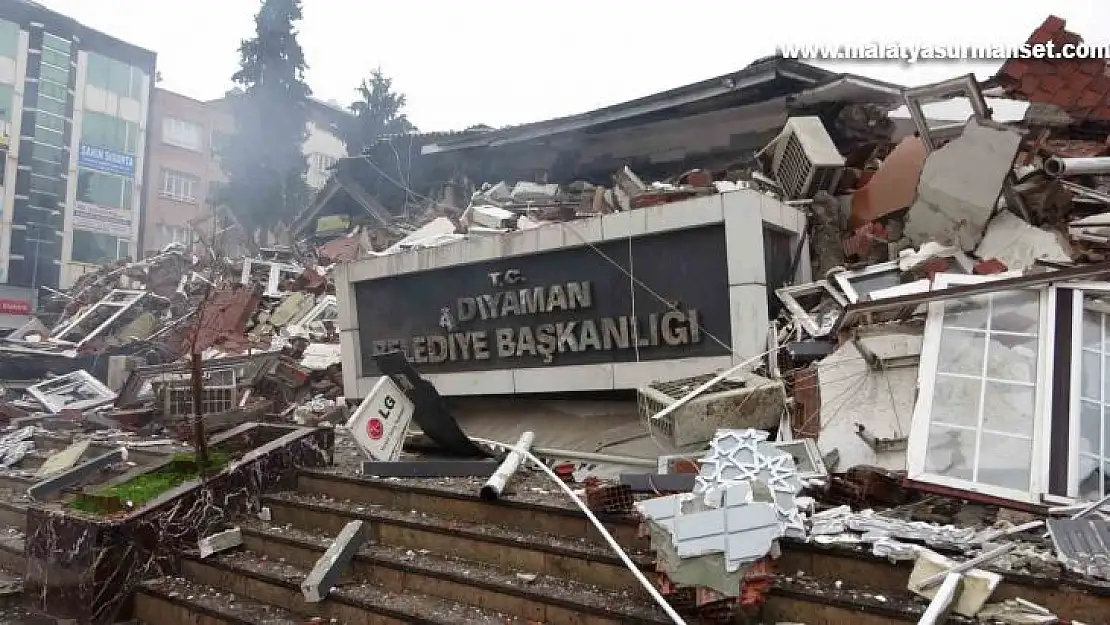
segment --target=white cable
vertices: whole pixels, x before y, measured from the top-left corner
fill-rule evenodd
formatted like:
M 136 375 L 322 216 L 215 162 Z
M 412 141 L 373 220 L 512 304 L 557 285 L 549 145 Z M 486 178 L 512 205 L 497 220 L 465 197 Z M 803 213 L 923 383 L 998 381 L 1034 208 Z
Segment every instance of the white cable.
M 674 623 L 674 625 L 686 625 L 685 621 L 673 608 L 645 576 L 607 530 L 604 525 L 593 513 L 583 501 L 546 464 L 527 450 L 497 441 L 472 437 L 471 440 L 511 451 L 518 451 L 528 460 L 540 468 L 579 507 L 626 566 L 652 598 Z

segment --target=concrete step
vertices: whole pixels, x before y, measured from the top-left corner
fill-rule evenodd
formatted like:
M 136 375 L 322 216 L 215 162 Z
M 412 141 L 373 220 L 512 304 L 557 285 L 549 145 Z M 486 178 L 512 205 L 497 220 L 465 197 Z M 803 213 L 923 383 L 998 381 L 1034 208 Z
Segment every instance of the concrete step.
M 514 485 L 514 495 L 495 501 L 482 500 L 478 495 L 485 478 L 463 479 L 383 479 L 341 474 L 337 469 L 304 470 L 298 475 L 297 490 L 303 493 L 328 496 L 336 500 L 360 502 L 398 510 L 411 511 L 466 522 L 495 525 L 530 534 L 536 532 L 587 541 L 608 547 L 601 536 L 578 508 L 550 482 L 539 481 L 540 486 Z M 646 550 L 650 541 L 637 535 L 638 521 L 628 515 L 598 514 L 606 528 L 623 547 Z
M 482 606 L 529 620 L 551 624 L 606 623 L 670 623 L 669 619 L 653 606 L 646 594 L 636 586 L 621 591 L 600 589 L 576 581 L 536 575 L 530 571 L 505 571 L 493 565 L 468 561 L 465 552 L 456 551 L 450 556 L 381 543 L 363 546 L 348 569 L 347 579 L 393 589 L 413 591 L 453 601 Z M 294 528 L 274 526 L 258 520 L 242 525 L 245 548 L 268 558 L 310 569 L 331 543 L 331 538 Z
M 395 591 L 371 584 L 344 584 L 334 589 L 321 603 L 306 603 L 299 586 L 309 569 L 267 559 L 263 555 L 249 551 L 238 551 L 232 553 L 217 555 L 201 560 L 196 553 L 181 556 L 182 574 L 194 583 L 222 589 L 239 597 L 278 607 L 306 618 L 335 619 L 335 623 L 416 623 L 430 625 L 508 625 L 526 622 L 521 619 L 492 610 L 454 602 L 414 592 L 406 589 Z
M 152 625 L 302 625 L 304 620 L 293 612 L 247 599 L 217 588 L 197 584 L 183 578 L 166 577 L 144 582 L 139 586 L 135 597 L 134 616 L 141 623 Z
M 495 566 L 505 571 L 527 571 L 540 575 L 572 580 L 610 590 L 637 588 L 637 580 L 612 551 L 582 538 L 577 539 L 536 532 L 528 533 L 500 526 L 453 520 L 409 511 L 402 511 L 351 501 L 338 501 L 323 495 L 312 496 L 287 492 L 263 497 L 262 505 L 271 508 L 272 524 L 297 528 L 316 534 L 335 536 L 350 520 L 363 520 L 369 524 L 370 539 L 376 543 L 446 554 L 464 554 L 467 560 Z M 628 554 L 646 571 L 654 571 L 654 558 L 645 551 L 632 551 Z

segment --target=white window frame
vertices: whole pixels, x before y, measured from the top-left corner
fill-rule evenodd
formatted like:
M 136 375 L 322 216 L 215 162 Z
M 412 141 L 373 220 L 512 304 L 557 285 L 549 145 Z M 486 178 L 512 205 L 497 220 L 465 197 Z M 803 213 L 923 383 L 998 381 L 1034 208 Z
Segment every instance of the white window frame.
M 936 374 L 938 366 L 946 302 L 942 301 L 929 304 L 918 378 L 918 397 L 915 404 L 907 452 L 907 475 L 911 480 L 1040 506 L 1042 494 L 1047 492 L 1050 443 L 1052 365 L 1054 350 L 1055 290 L 1047 285 L 1030 289 L 1039 293 L 1038 352 L 1036 372 L 1034 378 L 1034 406 L 1031 439 L 1031 455 L 1030 482 L 1026 491 L 975 482 L 925 472 Z M 1009 277 L 1005 274 L 982 276 L 940 273 L 934 277 L 934 291 L 954 286 L 979 284 Z
M 196 188 L 200 183 L 200 179 L 185 172 L 181 172 L 173 169 L 163 168 L 159 195 L 177 201 L 194 204 L 198 203 L 196 196 Z M 170 179 L 177 180 L 180 184 L 181 188 L 179 193 Z
M 1083 346 L 1082 305 L 1083 296 L 1088 292 L 1110 294 L 1110 282 L 1077 282 L 1059 286 L 1072 291 L 1073 303 L 1071 324 L 1072 328 L 1072 343 L 1070 353 L 1068 423 L 1069 451 L 1068 458 L 1067 497 L 1072 500 L 1079 500 L 1079 481 L 1081 410 L 1082 359 Z M 1103 417 L 1103 427 L 1109 427 L 1110 414 Z M 1107 454 L 1104 458 L 1110 458 L 1110 449 L 1102 451 Z M 1105 379 L 1107 375 L 1105 370 L 1101 378 Z M 1100 381 L 1104 389 L 1106 383 Z M 1106 435 L 1101 432 L 1103 441 Z M 1109 398 L 1103 403 L 1110 403 Z
M 164 144 L 196 152 L 202 152 L 204 148 L 203 128 L 201 124 L 168 116 L 162 119 L 162 140 Z M 193 137 L 189 137 L 189 129 L 191 128 Z
M 76 315 L 60 324 L 51 331 L 49 341 L 56 344 L 79 347 L 94 338 L 111 325 L 130 308 L 147 295 L 147 291 L 139 291 L 119 289 L 113 289 L 104 297 L 94 304 L 79 311 Z M 106 320 L 75 343 L 61 339 L 75 328 L 99 307 L 116 308 L 115 312 Z
M 65 409 L 82 410 L 110 403 L 115 400 L 117 394 L 84 370 L 78 370 L 67 374 L 40 382 L 27 388 L 27 392 L 52 413 L 56 414 Z M 61 403 L 54 399 L 54 392 L 60 391 L 64 392 L 69 391 L 78 387 L 82 387 L 95 393 L 95 397 L 70 403 Z
M 844 297 L 829 285 L 826 280 L 819 280 L 813 283 L 782 287 L 776 290 L 776 295 L 787 309 L 806 332 L 815 337 L 826 336 L 836 325 L 835 321 L 830 327 L 822 327 L 819 319 L 815 318 L 796 300 L 797 296 L 805 296 L 820 292 L 830 297 L 839 308 L 838 318 L 844 314 L 844 309 L 848 304 Z

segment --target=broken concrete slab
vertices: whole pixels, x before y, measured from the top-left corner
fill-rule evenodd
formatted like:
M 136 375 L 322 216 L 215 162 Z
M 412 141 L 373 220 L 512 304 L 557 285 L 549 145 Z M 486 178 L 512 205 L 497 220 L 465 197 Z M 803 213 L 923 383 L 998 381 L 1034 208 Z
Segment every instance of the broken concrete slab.
M 976 251 L 977 256 L 986 259 L 995 259 L 1005 265 L 1006 269 L 1018 271 L 1032 268 L 1037 260 L 1043 260 L 1068 263 L 1072 260 L 1067 241 L 1061 234 L 1035 227 L 1008 211 L 1003 211 L 989 221 L 985 234 Z
M 241 529 L 238 527 L 226 530 L 204 537 L 198 540 L 198 548 L 202 559 L 214 554 L 229 550 L 242 545 L 243 541 Z
M 320 558 L 302 583 L 301 588 L 306 602 L 315 603 L 322 601 L 339 581 L 343 572 L 365 540 L 366 527 L 363 521 L 356 520 L 347 524 Z
M 364 461 L 362 467 L 362 475 L 382 477 L 490 477 L 498 469 L 498 462 L 491 460 L 421 460 L 417 461 Z
M 51 456 L 41 465 L 36 473 L 37 477 L 43 478 L 58 472 L 72 468 L 76 463 L 86 452 L 91 444 L 90 438 L 74 443 L 65 449 L 56 453 Z
M 37 483 L 28 488 L 28 495 L 33 499 L 40 500 L 67 487 L 77 485 L 102 469 L 118 462 L 126 461 L 127 455 L 127 449 L 122 447 L 91 459 L 66 471 L 60 472 Z
M 963 573 L 963 585 L 952 607 L 954 612 L 972 619 L 982 609 L 1001 581 L 1002 577 L 996 573 L 975 569 Z M 940 592 L 940 586 L 932 586 L 924 589 L 920 588 L 922 582 L 940 573 L 946 572 L 959 564 L 932 551 L 923 548 L 918 551 L 917 559 L 907 585 L 908 589 L 916 594 L 931 600 Z
M 956 245 L 965 251 L 972 251 L 982 238 L 984 230 L 997 202 L 1022 140 L 1022 135 L 1018 131 L 970 118 L 965 126 L 962 135 L 930 154 L 926 160 L 917 187 L 917 198 L 907 214 L 904 234 L 917 246 L 933 240 L 946 245 Z

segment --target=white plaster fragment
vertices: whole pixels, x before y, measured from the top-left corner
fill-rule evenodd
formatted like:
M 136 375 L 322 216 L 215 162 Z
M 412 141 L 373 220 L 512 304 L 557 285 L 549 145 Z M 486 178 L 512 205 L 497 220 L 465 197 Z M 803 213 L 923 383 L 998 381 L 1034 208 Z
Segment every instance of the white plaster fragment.
M 1035 227 L 1007 211 L 1003 211 L 991 220 L 975 254 L 983 259 L 996 258 L 1005 264 L 1009 270 L 1016 271 L 1032 267 L 1037 259 L 1062 262 L 1070 262 L 1071 258 L 1062 235 Z

